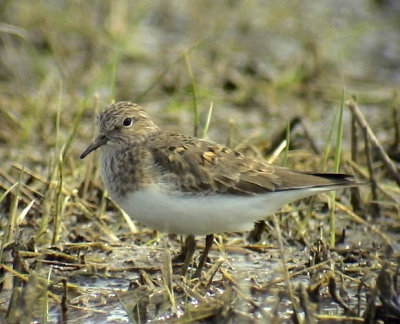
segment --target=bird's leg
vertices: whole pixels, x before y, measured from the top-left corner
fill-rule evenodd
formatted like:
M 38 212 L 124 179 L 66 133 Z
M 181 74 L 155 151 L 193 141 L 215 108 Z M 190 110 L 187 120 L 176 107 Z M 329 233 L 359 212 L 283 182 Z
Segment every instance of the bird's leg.
M 187 271 L 189 265 L 192 259 L 192 257 L 195 251 L 196 245 L 195 238 L 194 240 L 194 235 L 188 235 L 185 242 L 185 247 L 183 248 L 187 251 L 186 252 L 185 258 L 182 270 L 182 275 L 185 275 Z
M 254 228 L 253 229 L 250 233 L 247 239 L 248 239 L 249 242 L 253 244 L 259 242 L 261 238 L 262 233 L 266 230 L 266 226 L 265 221 L 259 221 L 254 224 Z
M 187 251 L 187 247 L 186 240 L 187 242 L 187 237 L 186 237 L 184 242 L 183 243 L 181 239 L 181 249 L 179 253 L 180 254 L 175 255 L 172 259 L 172 263 L 183 263 L 186 257 Z
M 199 278 L 201 275 L 201 271 L 203 267 L 207 257 L 209 251 L 213 243 L 214 238 L 213 234 L 210 234 L 206 236 L 205 247 L 203 252 L 201 256 L 197 267 L 194 276 L 194 278 Z

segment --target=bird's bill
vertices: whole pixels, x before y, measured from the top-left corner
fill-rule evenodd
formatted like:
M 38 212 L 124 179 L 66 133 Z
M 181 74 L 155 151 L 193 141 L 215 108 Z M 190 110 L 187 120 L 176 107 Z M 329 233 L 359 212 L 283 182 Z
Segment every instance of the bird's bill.
M 106 144 L 108 140 L 106 136 L 102 135 L 99 135 L 95 140 L 95 141 L 88 146 L 83 152 L 80 156 L 81 159 L 83 159 L 93 151 L 94 151 L 101 146 L 105 145 Z

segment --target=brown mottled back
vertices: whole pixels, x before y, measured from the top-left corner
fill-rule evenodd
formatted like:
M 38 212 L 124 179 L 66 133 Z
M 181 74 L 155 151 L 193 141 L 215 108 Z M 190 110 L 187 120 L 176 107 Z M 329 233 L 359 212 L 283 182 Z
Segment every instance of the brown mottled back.
M 167 132 L 161 132 L 155 136 L 149 137 L 147 145 L 154 158 L 154 160 L 164 172 L 163 179 L 177 183 L 178 190 L 209 193 L 213 192 L 245 195 L 258 194 L 266 192 L 322 186 L 332 186 L 347 185 L 353 181 L 351 176 L 340 174 L 324 174 L 299 172 L 285 168 L 270 165 L 258 159 L 247 157 L 240 153 L 218 144 L 181 135 Z

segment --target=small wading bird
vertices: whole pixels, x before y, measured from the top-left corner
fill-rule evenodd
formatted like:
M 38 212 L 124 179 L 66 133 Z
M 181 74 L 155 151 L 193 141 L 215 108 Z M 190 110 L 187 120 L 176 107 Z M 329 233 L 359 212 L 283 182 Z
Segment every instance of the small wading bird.
M 270 165 L 259 159 L 248 157 L 223 145 L 162 130 L 152 122 L 147 113 L 139 106 L 133 103 L 123 101 L 111 105 L 99 115 L 99 135 L 80 156 L 82 159 L 97 148 L 102 147 L 101 172 L 104 184 L 112 200 L 134 219 L 154 229 L 164 232 L 188 235 L 186 256 L 183 268 L 185 274 L 195 249 L 194 235 L 206 235 L 206 243 L 195 273 L 196 277 L 200 275 L 209 250 L 213 242 L 213 233 L 247 231 L 252 229 L 254 222 L 262 220 L 268 215 L 278 210 L 287 203 L 326 191 L 358 185 L 350 175 L 325 173 L 303 172 Z

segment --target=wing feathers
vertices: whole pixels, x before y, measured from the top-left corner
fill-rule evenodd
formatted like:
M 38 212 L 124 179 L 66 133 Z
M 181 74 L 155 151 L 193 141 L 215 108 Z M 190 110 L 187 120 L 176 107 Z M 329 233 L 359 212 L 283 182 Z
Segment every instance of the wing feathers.
M 317 187 L 348 186 L 353 186 L 357 185 L 352 176 L 341 174 L 302 172 L 280 167 L 271 166 L 260 160 L 247 157 L 224 146 L 172 133 L 162 132 L 157 134 L 157 137 L 150 140 L 150 149 L 156 163 L 164 179 L 174 178 L 177 190 L 202 192 L 206 193 L 213 192 L 242 195 L 252 195 L 268 192 L 292 190 Z

